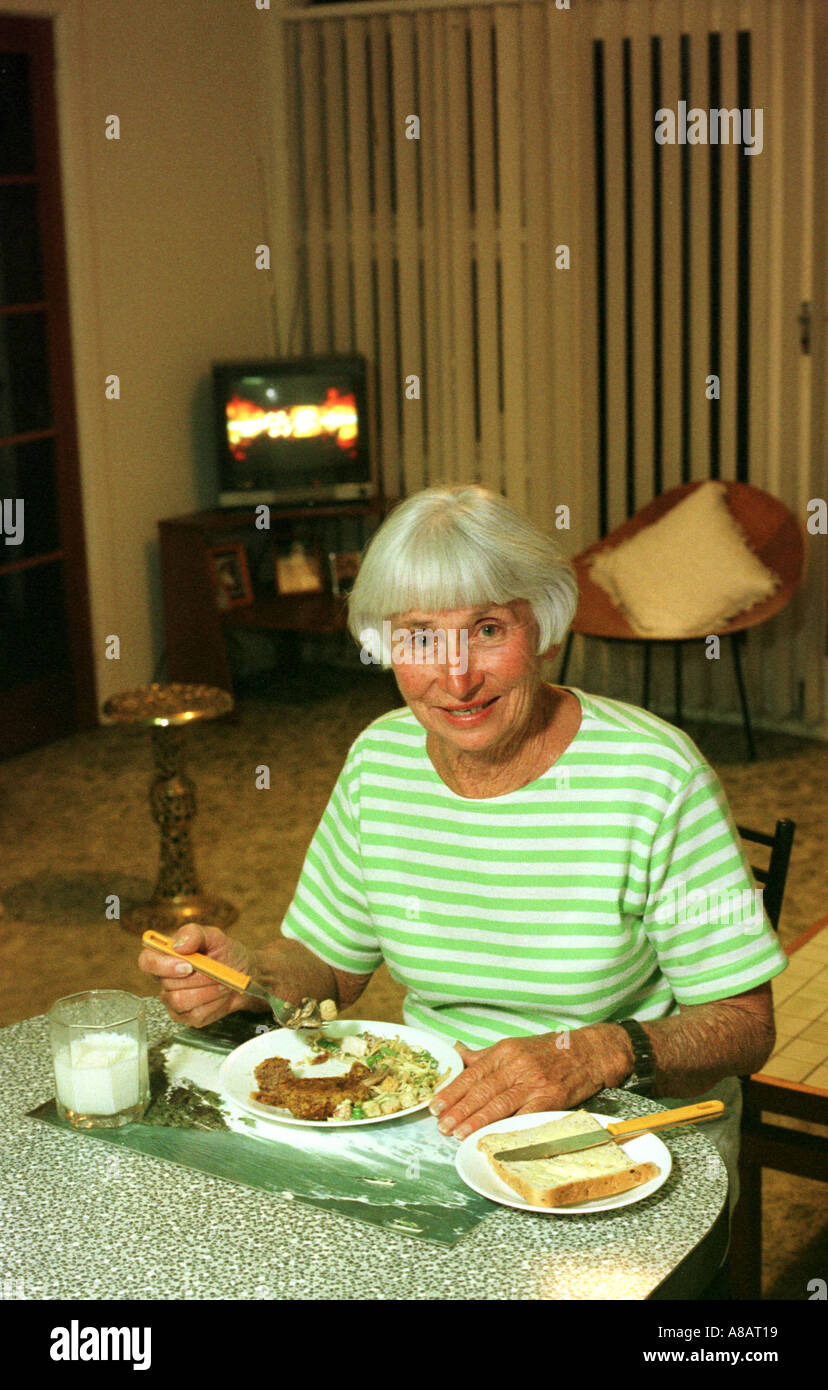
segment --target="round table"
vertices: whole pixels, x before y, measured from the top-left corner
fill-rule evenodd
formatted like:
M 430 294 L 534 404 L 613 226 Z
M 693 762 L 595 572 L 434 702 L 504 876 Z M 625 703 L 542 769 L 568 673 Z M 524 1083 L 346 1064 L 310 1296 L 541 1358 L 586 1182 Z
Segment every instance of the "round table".
M 222 1175 L 186 1166 L 168 1136 L 163 1154 L 138 1153 L 122 1143 L 126 1130 L 100 1131 L 93 1137 L 29 1117 L 28 1112 L 55 1096 L 47 1018 L 40 1016 L 0 1029 L 0 1148 L 5 1156 L 0 1175 L 0 1266 L 8 1279 L 21 1281 L 27 1299 L 296 1300 L 553 1300 L 672 1301 L 697 1297 L 710 1283 L 725 1256 L 728 1238 L 728 1182 L 725 1168 L 702 1126 L 686 1126 L 665 1136 L 674 1162 L 666 1184 L 644 1201 L 611 1211 L 561 1217 L 526 1212 L 492 1203 L 490 1214 L 451 1247 L 432 1243 L 386 1226 L 369 1224 L 270 1188 L 268 1149 L 253 1138 L 246 1142 L 264 1150 L 256 1186 L 230 1153 Z M 619 1089 L 596 1096 L 594 1108 L 619 1119 L 660 1110 L 659 1103 Z M 146 1000 L 149 1043 L 170 1035 L 170 1018 L 157 1000 Z M 202 1152 L 205 1165 L 234 1137 L 204 1134 Z M 302 1175 L 301 1130 L 289 1131 L 297 1149 L 297 1183 Z

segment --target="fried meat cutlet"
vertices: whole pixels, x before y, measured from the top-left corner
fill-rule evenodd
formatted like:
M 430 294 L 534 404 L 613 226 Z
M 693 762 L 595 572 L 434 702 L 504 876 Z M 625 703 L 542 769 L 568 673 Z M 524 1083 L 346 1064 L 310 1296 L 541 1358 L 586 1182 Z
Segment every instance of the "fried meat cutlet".
M 297 1078 L 285 1059 L 273 1058 L 261 1063 L 254 1071 L 261 1090 L 252 1093 L 252 1099 L 263 1104 L 288 1109 L 296 1119 L 323 1120 L 331 1117 L 336 1106 L 346 1099 L 356 1102 L 368 1099 L 371 1093 L 365 1079 L 371 1076 L 370 1068 L 356 1061 L 345 1076 Z
M 257 1066 L 254 1073 L 261 1089 L 266 1091 L 274 1089 L 277 1085 L 290 1079 L 293 1075 L 289 1062 L 285 1058 L 275 1057 L 264 1061 Z

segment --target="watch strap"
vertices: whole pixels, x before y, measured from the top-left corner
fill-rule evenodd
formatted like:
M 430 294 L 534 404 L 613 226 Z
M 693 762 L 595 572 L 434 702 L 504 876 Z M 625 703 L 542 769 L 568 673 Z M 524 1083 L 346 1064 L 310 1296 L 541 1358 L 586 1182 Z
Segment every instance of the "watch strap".
M 637 1020 L 633 1019 L 618 1020 L 618 1025 L 626 1031 L 632 1044 L 634 1057 L 633 1071 L 624 1083 L 622 1088 L 636 1091 L 646 1095 L 652 1094 L 655 1082 L 655 1060 L 651 1042 L 645 1030 Z

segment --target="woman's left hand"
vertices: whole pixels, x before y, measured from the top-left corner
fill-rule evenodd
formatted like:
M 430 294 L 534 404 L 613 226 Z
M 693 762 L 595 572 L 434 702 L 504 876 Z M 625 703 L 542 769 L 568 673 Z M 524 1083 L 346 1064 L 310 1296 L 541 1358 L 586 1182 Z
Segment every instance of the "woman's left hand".
M 483 1050 L 473 1051 L 459 1042 L 456 1046 L 465 1064 L 464 1072 L 437 1093 L 429 1109 L 439 1116 L 438 1129 L 460 1140 L 478 1129 L 509 1116 L 549 1110 L 569 1110 L 607 1085 L 618 1084 L 618 1080 L 607 1080 L 614 1068 L 619 1071 L 619 1059 L 601 1024 L 567 1032 L 504 1039 Z

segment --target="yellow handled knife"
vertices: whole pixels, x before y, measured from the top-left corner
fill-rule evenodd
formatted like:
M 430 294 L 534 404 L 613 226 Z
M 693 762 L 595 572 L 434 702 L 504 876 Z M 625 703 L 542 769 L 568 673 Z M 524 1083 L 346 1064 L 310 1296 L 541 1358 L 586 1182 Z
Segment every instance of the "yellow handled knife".
M 511 1162 L 543 1159 L 579 1151 L 609 1143 L 619 1143 L 658 1130 L 687 1123 L 694 1123 L 719 1118 L 726 1108 L 720 1100 L 696 1102 L 692 1105 L 610 1124 L 605 1127 L 596 1125 L 594 1130 L 527 1146 L 507 1148 L 493 1155 L 494 1159 Z

